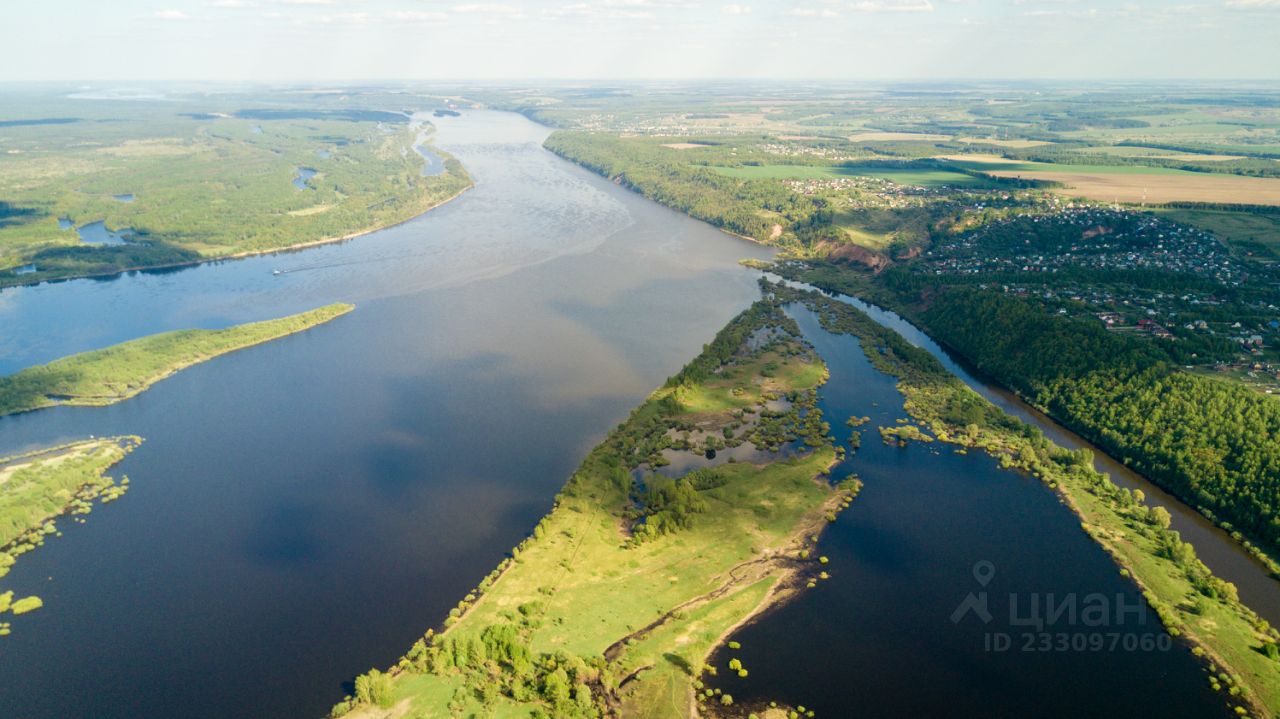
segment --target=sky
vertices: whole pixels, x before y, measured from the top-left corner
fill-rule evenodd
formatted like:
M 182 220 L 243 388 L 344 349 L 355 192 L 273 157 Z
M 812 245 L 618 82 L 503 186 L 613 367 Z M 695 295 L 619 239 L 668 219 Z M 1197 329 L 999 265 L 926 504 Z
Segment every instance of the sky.
M 1135 1 L 1101 0 L 111 0 L 4 0 L 0 7 L 0 81 L 268 81 L 434 80 L 535 78 L 1076 79 L 1230 78 L 1280 80 L 1280 0 Z

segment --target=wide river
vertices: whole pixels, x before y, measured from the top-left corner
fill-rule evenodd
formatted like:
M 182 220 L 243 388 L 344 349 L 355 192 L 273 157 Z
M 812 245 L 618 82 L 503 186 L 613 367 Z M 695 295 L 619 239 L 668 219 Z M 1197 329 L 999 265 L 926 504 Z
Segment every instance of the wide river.
M 0 419 L 0 454 L 95 434 L 139 433 L 147 441 L 112 473 L 129 475 L 132 488 L 122 501 L 96 509 L 83 526 L 62 520 L 64 536 L 21 558 L 2 586 L 43 597 L 45 608 L 14 620 L 13 634 L 0 640 L 0 717 L 319 717 L 344 694 L 344 683 L 370 667 L 391 664 L 529 532 L 588 449 L 758 295 L 755 274 L 736 265 L 741 257 L 767 258 L 771 252 L 645 200 L 541 149 L 547 130 L 516 114 L 478 113 L 438 120 L 437 144 L 458 156 L 478 182 L 474 190 L 412 222 L 342 244 L 162 273 L 44 285 L 0 292 L 0 373 L 154 332 L 185 327 L 212 327 L 273 317 L 336 301 L 355 302 L 357 311 L 322 327 L 186 370 L 130 401 L 105 408 L 60 408 Z
M 512 113 L 469 112 L 459 118 L 436 118 L 435 144 L 457 156 L 477 180 L 475 190 L 411 222 L 345 243 L 176 271 L 43 285 L 0 292 L 0 373 L 159 331 L 265 319 L 336 301 L 355 302 L 358 310 L 325 326 L 188 369 L 132 400 L 108 408 L 60 408 L 0 419 L 0 454 L 87 436 L 135 432 L 147 441 L 113 472 L 131 477 L 131 492 L 23 557 L 2 586 L 44 597 L 45 608 L 17 620 L 0 648 L 0 717 L 318 717 L 340 698 L 354 674 L 391 663 L 524 537 L 587 450 L 754 297 L 756 275 L 735 262 L 771 253 L 629 193 L 540 149 L 548 130 Z M 1039 696 L 1091 715 L 1107 709 L 1106 696 L 1132 691 L 1115 709 L 1163 714 L 1212 713 L 1221 707 L 1185 650 L 1051 653 L 988 652 L 973 621 L 952 625 L 948 615 L 969 592 L 984 590 L 971 575 L 975 561 L 994 562 L 993 596 L 1120 592 L 1131 607 L 1138 597 L 1047 490 L 976 455 L 870 446 L 852 459 L 868 487 L 823 542 L 835 575 L 828 586 L 748 629 L 753 645 L 788 661 L 747 657 L 752 679 L 733 693 L 810 701 L 834 717 L 861 695 L 869 712 L 1025 713 Z M 831 338 L 804 322 L 833 369 L 824 400 L 838 435 L 852 410 L 888 421 L 902 413 L 891 383 L 868 367 L 850 338 Z M 1114 632 L 1139 638 L 1160 632 L 1144 622 Z M 819 691 L 840 682 L 867 692 Z M 863 444 L 878 446 L 872 423 Z

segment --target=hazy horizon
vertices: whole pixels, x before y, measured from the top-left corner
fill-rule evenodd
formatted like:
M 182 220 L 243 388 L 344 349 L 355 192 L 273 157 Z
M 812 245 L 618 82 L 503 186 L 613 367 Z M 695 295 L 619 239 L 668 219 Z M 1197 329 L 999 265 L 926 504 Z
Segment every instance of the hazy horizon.
M 0 39 L 0 82 L 331 82 L 501 80 L 810 80 L 1089 81 L 1122 77 L 1132 80 L 1276 80 L 1280 45 L 1273 40 L 1280 22 L 1280 0 L 1220 0 L 1204 3 L 1055 0 L 814 0 L 803 2 L 660 0 L 539 0 L 503 2 L 451 2 L 443 0 L 127 0 L 109 5 L 76 0 L 8 8 Z

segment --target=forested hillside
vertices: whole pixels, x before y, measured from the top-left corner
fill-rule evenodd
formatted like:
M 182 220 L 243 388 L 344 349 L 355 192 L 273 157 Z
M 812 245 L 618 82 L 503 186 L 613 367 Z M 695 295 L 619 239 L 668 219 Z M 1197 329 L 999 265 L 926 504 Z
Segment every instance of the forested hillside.
M 1197 506 L 1207 508 L 1225 522 L 1274 546 L 1280 543 L 1280 402 L 1237 385 L 1176 370 L 1157 345 L 1106 331 L 1100 324 L 1052 316 L 1018 299 L 970 289 L 950 289 L 935 299 L 923 316 L 932 331 L 990 375 L 1045 408 L 1115 456 Z
M 821 209 L 813 199 L 790 191 L 776 182 L 728 177 L 711 169 L 678 161 L 669 155 L 675 151 L 656 143 L 626 141 L 613 136 L 574 132 L 556 132 L 547 139 L 545 147 L 555 153 L 621 184 L 651 199 L 731 232 L 765 242 L 784 243 L 795 240 L 790 234 L 795 228 L 810 223 Z

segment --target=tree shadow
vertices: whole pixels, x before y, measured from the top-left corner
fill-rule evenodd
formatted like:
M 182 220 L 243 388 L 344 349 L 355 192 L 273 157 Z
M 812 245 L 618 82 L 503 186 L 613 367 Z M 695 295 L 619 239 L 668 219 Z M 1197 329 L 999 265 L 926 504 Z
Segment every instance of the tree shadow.
M 664 659 L 679 669 L 687 675 L 692 676 L 694 673 L 692 667 L 687 660 L 683 657 L 673 653 L 664 653 Z

